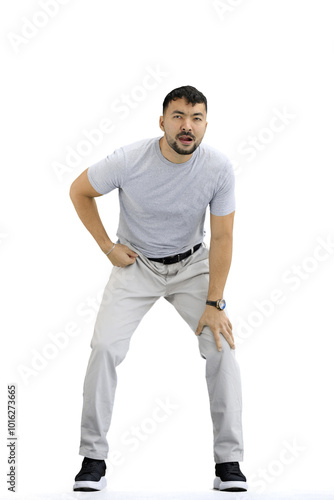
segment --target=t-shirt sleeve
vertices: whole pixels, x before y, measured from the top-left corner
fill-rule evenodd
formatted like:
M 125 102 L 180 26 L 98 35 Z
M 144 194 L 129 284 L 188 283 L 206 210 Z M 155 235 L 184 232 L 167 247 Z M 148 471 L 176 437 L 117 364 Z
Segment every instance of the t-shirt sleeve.
M 225 163 L 223 171 L 216 191 L 210 203 L 210 211 L 213 215 L 220 216 L 228 215 L 234 211 L 236 206 L 235 199 L 235 176 L 232 164 L 228 158 Z
M 123 150 L 121 148 L 116 150 L 110 155 L 89 167 L 87 173 L 89 181 L 95 190 L 101 194 L 106 194 L 111 191 L 122 186 L 124 177 L 125 159 Z

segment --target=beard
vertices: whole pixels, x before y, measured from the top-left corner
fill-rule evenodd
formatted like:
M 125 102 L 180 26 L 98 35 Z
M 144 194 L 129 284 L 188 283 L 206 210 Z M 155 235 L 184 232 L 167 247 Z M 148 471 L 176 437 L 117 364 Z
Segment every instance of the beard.
M 195 140 L 193 140 L 193 144 L 191 148 L 185 147 L 184 148 L 178 144 L 176 140 L 172 139 L 171 138 L 171 137 L 166 134 L 165 134 L 168 145 L 177 153 L 181 155 L 189 155 L 193 153 L 201 143 L 201 139 L 197 144 Z M 182 133 L 184 134 L 180 134 L 180 136 L 184 135 L 188 135 L 190 134 L 186 134 Z

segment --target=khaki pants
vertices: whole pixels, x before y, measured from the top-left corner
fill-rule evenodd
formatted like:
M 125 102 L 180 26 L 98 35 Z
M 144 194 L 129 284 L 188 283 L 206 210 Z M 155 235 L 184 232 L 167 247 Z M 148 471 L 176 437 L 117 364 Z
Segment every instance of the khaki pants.
M 208 249 L 203 245 L 192 255 L 178 263 L 167 265 L 149 260 L 124 240 L 119 240 L 140 255 L 133 264 L 126 267 L 113 267 L 109 280 L 106 286 L 96 321 L 91 346 L 92 350 L 88 365 L 84 386 L 80 454 L 89 458 L 106 459 L 109 449 L 106 437 L 110 425 L 117 382 L 116 368 L 126 356 L 132 335 L 144 316 L 159 298 L 163 297 L 171 303 L 195 333 L 200 318 L 206 306 L 209 278 Z M 212 332 L 208 327 L 204 327 L 202 334 L 197 337 L 200 355 L 206 360 L 206 376 L 213 427 L 213 449 L 215 462 L 242 461 L 243 455 L 241 382 L 239 368 L 234 352 L 222 335 L 222 351 L 218 352 Z

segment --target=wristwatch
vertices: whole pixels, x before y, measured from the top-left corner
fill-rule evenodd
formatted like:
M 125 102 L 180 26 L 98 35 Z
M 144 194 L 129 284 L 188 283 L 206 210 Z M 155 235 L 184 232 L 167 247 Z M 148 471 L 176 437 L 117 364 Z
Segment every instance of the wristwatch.
M 226 306 L 226 301 L 224 299 L 220 299 L 222 300 L 212 301 L 207 300 L 206 303 L 208 305 L 215 307 L 219 310 L 223 310 Z

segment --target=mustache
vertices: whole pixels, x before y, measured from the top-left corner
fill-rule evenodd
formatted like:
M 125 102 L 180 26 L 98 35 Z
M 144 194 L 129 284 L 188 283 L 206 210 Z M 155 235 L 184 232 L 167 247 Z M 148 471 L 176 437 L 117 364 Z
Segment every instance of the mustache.
M 194 141 L 195 139 L 195 138 L 193 134 L 189 133 L 181 133 L 176 136 L 178 138 L 185 136 L 191 137 Z

